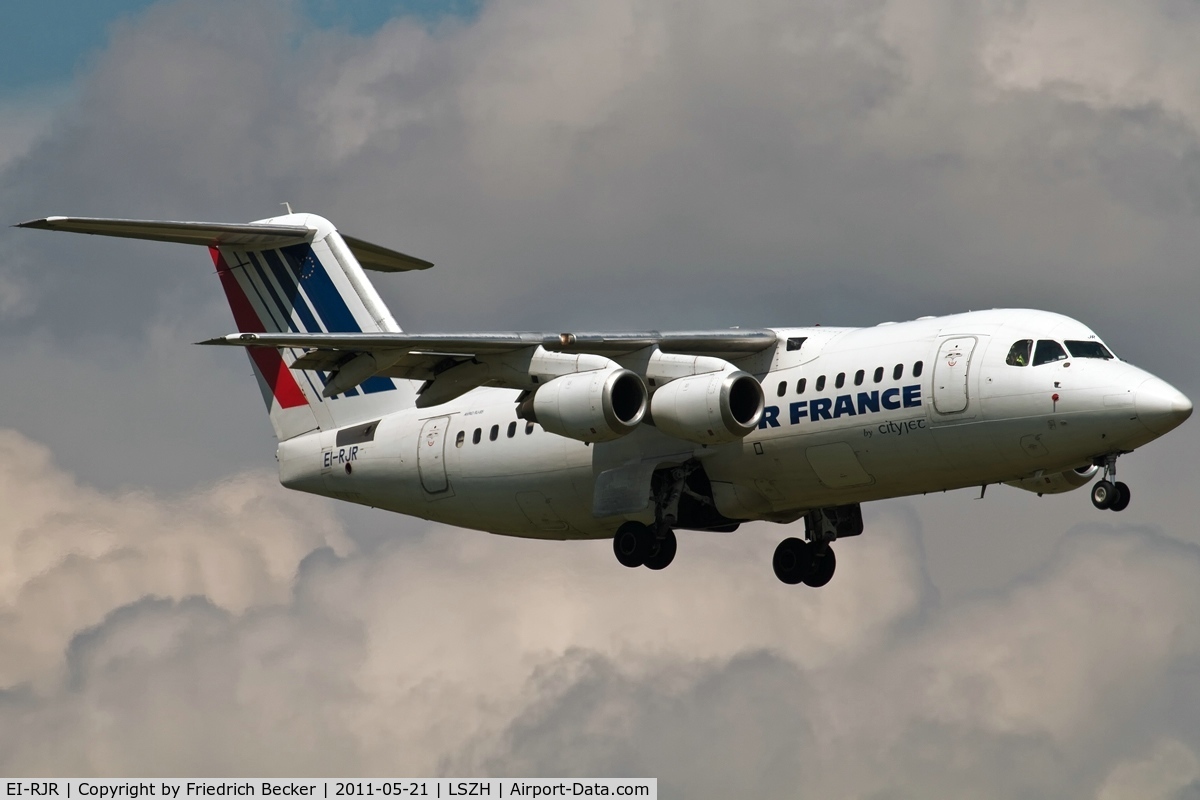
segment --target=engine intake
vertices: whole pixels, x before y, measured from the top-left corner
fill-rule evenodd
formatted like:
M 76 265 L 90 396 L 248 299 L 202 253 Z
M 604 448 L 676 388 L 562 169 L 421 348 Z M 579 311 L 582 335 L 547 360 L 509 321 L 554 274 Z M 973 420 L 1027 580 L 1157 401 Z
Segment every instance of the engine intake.
M 600 442 L 614 440 L 632 432 L 642 420 L 648 408 L 648 392 L 641 378 L 634 372 L 621 368 L 574 373 L 556 378 L 538 388 L 533 395 L 519 406 L 517 415 L 539 424 L 547 431 L 584 442 Z
M 1099 470 L 1099 466 L 1093 465 L 1048 475 L 1044 475 L 1007 482 L 1007 485 L 1039 494 L 1056 494 L 1074 490 L 1082 487 L 1091 482 Z
M 689 441 L 704 444 L 721 443 L 739 440 L 755 429 L 763 413 L 765 402 L 761 386 L 753 376 L 739 369 L 678 378 L 656 390 L 651 401 L 651 412 L 654 424 L 663 433 Z

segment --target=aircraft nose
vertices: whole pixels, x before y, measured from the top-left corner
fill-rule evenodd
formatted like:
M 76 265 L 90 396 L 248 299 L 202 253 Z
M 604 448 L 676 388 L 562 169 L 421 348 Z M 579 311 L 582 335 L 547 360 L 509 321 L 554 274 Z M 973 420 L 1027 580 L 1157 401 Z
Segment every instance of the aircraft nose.
M 1145 426 L 1155 434 L 1162 435 L 1180 425 L 1191 415 L 1193 408 L 1192 402 L 1184 395 L 1176 389 L 1160 379 L 1152 377 L 1142 383 L 1135 392 L 1135 407 L 1138 418 Z

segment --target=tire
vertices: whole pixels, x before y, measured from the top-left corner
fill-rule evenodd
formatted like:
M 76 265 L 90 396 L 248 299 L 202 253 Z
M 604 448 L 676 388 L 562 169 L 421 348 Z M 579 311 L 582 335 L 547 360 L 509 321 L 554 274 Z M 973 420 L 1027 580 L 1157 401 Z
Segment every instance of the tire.
M 662 570 L 671 564 L 677 552 L 677 539 L 673 530 L 667 529 L 665 535 L 661 538 L 654 536 L 651 541 L 648 554 L 645 558 L 643 565 L 652 570 Z M 649 532 L 653 535 L 653 531 Z
M 834 552 L 831 548 L 825 546 L 823 554 L 815 556 L 812 569 L 809 575 L 805 577 L 803 582 L 810 587 L 817 588 L 825 586 L 833 577 L 836 567 L 836 560 Z
M 813 566 L 813 559 L 811 547 L 803 540 L 792 537 L 782 541 L 777 547 L 773 559 L 773 567 L 776 577 L 785 584 L 794 585 L 802 583 L 812 570 Z
M 1091 491 L 1091 499 L 1094 506 L 1099 509 L 1104 510 L 1111 508 L 1114 503 L 1118 498 L 1117 490 L 1113 483 L 1106 480 L 1102 480 L 1094 484 Z
M 613 549 L 618 562 L 627 567 L 634 568 L 642 566 L 645 562 L 649 529 L 642 523 L 631 521 L 623 524 L 619 527 L 613 538 Z
M 1115 499 L 1109 507 L 1110 510 L 1119 512 L 1127 508 L 1131 499 L 1131 491 L 1125 482 L 1117 482 L 1114 484 L 1115 490 Z

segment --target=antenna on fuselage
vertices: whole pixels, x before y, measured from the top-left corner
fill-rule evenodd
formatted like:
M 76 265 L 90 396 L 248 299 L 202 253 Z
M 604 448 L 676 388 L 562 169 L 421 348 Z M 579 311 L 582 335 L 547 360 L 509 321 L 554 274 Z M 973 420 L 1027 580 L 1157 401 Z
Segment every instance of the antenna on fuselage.
M 286 210 L 289 215 L 294 213 L 291 207 L 289 202 L 285 201 L 280 204 L 286 209 Z

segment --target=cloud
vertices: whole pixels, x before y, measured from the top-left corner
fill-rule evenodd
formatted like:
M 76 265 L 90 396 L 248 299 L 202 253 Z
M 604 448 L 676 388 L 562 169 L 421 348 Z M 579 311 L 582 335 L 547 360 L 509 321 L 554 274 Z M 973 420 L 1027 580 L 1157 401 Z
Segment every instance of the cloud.
M 149 775 L 326 775 L 381 774 L 658 776 L 664 792 L 686 797 L 831 795 L 838 796 L 1171 796 L 1197 781 L 1200 705 L 1194 682 L 1200 659 L 1200 549 L 1146 528 L 1092 525 L 1075 528 L 1048 561 L 995 591 L 945 603 L 924 573 L 920 524 L 900 503 L 870 515 L 868 534 L 839 544 L 839 575 L 822 591 L 783 586 L 769 574 L 775 527 L 751 526 L 733 535 L 686 534 L 676 564 L 660 575 L 615 565 L 607 544 L 523 541 L 400 522 L 397 535 L 369 550 L 330 550 L 345 534 L 303 499 L 247 478 L 177 498 L 107 494 L 80 486 L 49 463 L 40 447 L 8 431 L 3 444 L 33 456 L 34 467 L 5 475 L 15 520 L 4 529 L 5 545 L 20 570 L 5 577 L 0 634 L 7 688 L 0 691 L 0 769 L 8 774 Z
M 838 794 L 845 796 L 1186 796 L 1197 787 L 1196 572 L 1194 505 L 1180 486 L 1198 435 L 1188 428 L 1122 463 L 1136 490 L 1122 527 L 1067 528 L 1089 511 L 1084 496 L 1040 499 L 993 489 L 984 502 L 948 497 L 875 508 L 865 537 L 841 544 L 839 576 L 819 594 L 778 586 L 766 565 L 780 530 L 751 525 L 732 537 L 686 536 L 677 564 L 660 576 L 617 569 L 605 544 L 520 542 L 342 511 L 276 489 L 271 476 L 242 470 L 270 464 L 267 425 L 243 359 L 185 345 L 231 328 L 203 251 L 8 230 L 0 286 L 4 423 L 49 444 L 68 472 L 15 430 L 0 435 L 6 520 L 0 523 L 0 772 L 98 774 L 606 773 L 657 774 L 679 796 Z M 962 3 L 934 0 L 822 3 L 578 3 L 496 0 L 470 20 L 427 28 L 398 19 L 366 37 L 313 29 L 291 4 L 166 3 L 121 24 L 61 109 L 4 160 L 0 208 L 9 222 L 55 213 L 240 220 L 274 214 L 281 200 L 331 216 L 347 231 L 439 262 L 435 270 L 378 281 L 401 323 L 412 330 L 854 324 L 988 306 L 1027 305 L 1065 311 L 1093 324 L 1121 354 L 1195 393 L 1197 324 L 1197 10 L 1188 4 Z

